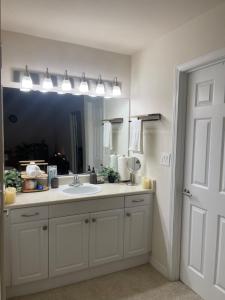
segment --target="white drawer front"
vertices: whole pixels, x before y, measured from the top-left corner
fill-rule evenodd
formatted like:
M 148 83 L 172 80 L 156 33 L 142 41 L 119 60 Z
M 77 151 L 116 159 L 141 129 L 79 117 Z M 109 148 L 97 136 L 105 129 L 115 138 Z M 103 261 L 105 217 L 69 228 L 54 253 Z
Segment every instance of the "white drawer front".
M 35 221 L 46 219 L 48 219 L 48 206 L 43 206 L 39 207 L 33 207 L 27 208 L 15 209 L 11 211 L 11 223 L 22 223 L 26 222 Z
M 124 208 L 124 197 L 110 197 L 108 198 L 103 198 L 91 200 L 84 200 L 76 202 L 60 204 L 52 205 L 49 208 L 49 218 L 53 218 L 67 216 L 73 215 L 80 214 L 95 212 L 108 210 Z
M 138 194 L 140 195 L 135 195 L 125 196 L 125 207 L 133 207 L 143 205 L 148 205 L 152 204 L 153 199 L 153 195 L 151 194 Z

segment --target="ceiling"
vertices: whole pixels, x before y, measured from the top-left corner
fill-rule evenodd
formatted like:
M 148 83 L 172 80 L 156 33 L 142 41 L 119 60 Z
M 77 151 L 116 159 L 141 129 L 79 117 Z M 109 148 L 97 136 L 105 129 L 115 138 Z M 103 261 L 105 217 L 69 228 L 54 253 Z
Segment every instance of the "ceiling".
M 28 34 L 41 37 L 73 43 L 125 54 L 131 54 L 143 48 L 147 43 L 164 35 L 192 19 L 225 1 L 225 0 L 94 0 L 18 0 L 2 0 L 2 28 L 6 30 Z

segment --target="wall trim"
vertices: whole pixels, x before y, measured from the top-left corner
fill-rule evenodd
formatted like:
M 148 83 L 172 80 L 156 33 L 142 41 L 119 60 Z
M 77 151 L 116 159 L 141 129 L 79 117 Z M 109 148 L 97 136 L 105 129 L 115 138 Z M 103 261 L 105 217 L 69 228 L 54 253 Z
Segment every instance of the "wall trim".
M 150 264 L 159 272 L 164 276 L 167 278 L 168 278 L 168 268 L 164 265 L 160 263 L 157 259 L 152 256 L 150 258 Z
M 175 68 L 173 95 L 173 116 L 172 121 L 173 125 L 172 134 L 172 153 L 171 176 L 170 203 L 170 229 L 169 227 L 170 237 L 168 247 L 168 278 L 173 281 L 180 279 L 180 265 L 181 243 L 182 212 L 183 196 L 182 198 L 183 182 L 183 175 L 185 140 L 186 110 L 186 98 L 187 76 L 189 72 L 204 68 L 217 63 L 221 62 L 225 60 L 225 49 L 220 49 L 186 63 L 179 65 Z

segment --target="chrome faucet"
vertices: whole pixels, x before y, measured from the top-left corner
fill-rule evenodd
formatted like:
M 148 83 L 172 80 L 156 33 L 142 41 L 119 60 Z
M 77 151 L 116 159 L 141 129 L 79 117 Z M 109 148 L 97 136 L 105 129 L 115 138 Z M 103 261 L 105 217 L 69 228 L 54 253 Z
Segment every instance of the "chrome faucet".
M 77 187 L 81 185 L 80 181 L 79 176 L 78 174 L 75 174 L 73 180 L 73 182 L 69 185 L 72 186 Z

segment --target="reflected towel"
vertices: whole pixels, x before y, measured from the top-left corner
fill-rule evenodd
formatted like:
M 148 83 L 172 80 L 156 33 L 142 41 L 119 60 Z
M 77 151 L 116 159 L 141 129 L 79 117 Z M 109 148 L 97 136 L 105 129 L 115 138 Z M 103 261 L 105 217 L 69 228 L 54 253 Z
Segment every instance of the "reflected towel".
M 103 144 L 104 148 L 112 150 L 112 126 L 111 122 L 104 122 L 103 133 Z
M 138 153 L 143 153 L 143 138 L 142 125 L 142 121 L 140 120 L 133 120 L 130 124 L 130 141 L 129 150 Z

